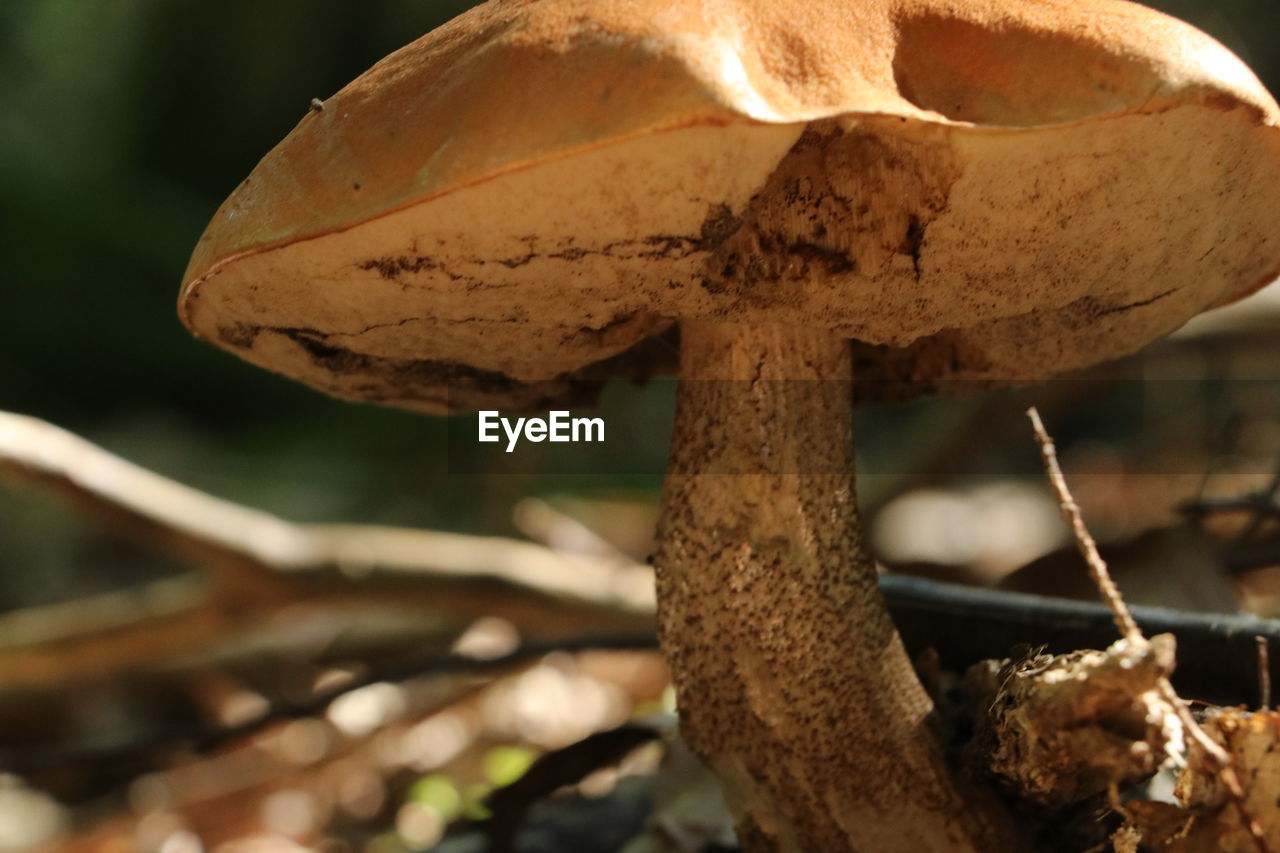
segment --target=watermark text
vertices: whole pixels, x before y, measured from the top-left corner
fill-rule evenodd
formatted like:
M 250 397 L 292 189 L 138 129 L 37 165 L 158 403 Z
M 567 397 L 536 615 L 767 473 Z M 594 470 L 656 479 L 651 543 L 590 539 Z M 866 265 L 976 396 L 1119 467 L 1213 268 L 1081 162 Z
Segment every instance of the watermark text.
M 497 410 L 480 410 L 478 414 L 478 441 L 482 443 L 497 443 L 506 440 L 506 452 L 511 454 L 521 439 L 536 443 L 546 441 L 557 443 L 605 442 L 605 426 L 603 418 L 574 417 L 568 410 L 555 410 L 548 412 L 548 417 L 524 417 L 512 418 L 502 417 Z

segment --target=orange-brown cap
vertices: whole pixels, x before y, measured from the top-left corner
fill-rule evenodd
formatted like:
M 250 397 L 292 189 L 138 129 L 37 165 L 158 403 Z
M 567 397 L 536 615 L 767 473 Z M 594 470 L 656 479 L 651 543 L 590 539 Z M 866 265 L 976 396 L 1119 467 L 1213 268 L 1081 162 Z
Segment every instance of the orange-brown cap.
M 684 318 L 811 325 L 858 341 L 898 379 L 1025 380 L 1132 352 L 1203 310 L 1249 294 L 1280 272 L 1280 110 L 1243 63 L 1209 37 L 1160 13 L 1115 0 L 550 0 L 492 0 L 398 51 L 308 114 L 219 209 L 189 262 L 180 302 L 181 317 L 197 335 L 258 364 L 340 396 L 430 411 L 541 404 L 644 357 L 646 344 Z

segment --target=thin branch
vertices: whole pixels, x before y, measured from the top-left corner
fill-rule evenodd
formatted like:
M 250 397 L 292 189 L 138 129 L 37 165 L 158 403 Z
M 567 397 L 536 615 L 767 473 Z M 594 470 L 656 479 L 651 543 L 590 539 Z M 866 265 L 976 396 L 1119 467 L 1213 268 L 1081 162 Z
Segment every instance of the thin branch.
M 1146 645 L 1146 640 L 1123 599 L 1097 549 L 1095 541 L 1085 526 L 1081 513 L 1068 488 L 1057 459 L 1053 442 L 1046 430 L 1036 409 L 1032 407 L 1027 411 L 1044 461 L 1048 477 L 1057 497 L 1064 517 L 1070 526 L 1093 579 L 1107 605 L 1122 636 L 1131 643 Z M 1248 811 L 1244 801 L 1244 793 L 1229 753 L 1207 735 L 1191 714 L 1186 704 L 1176 692 L 1166 676 L 1158 679 L 1158 688 L 1162 696 L 1175 711 L 1185 731 L 1200 748 L 1226 789 L 1244 825 L 1249 832 L 1259 853 L 1271 853 L 1259 824 Z
M 1274 517 L 1274 513 L 1269 510 L 1275 506 L 1280 495 L 1280 466 L 1279 464 L 1267 488 L 1257 495 L 1260 505 L 1255 511 L 1248 524 L 1238 535 L 1235 540 L 1236 545 L 1246 543 L 1253 539 L 1266 523 L 1270 517 Z
M 442 631 L 490 614 L 507 619 L 523 634 L 537 637 L 648 630 L 653 620 L 653 583 L 648 567 L 563 554 L 537 544 L 507 539 L 364 525 L 300 525 L 204 493 L 134 465 L 66 431 L 35 418 L 0 412 L 0 476 L 53 492 L 115 531 L 206 568 L 206 583 L 187 577 L 87 602 L 42 607 L 0 615 L 0 689 L 74 682 L 166 660 L 266 624 L 275 610 L 303 601 L 324 602 L 346 608 L 370 604 L 386 612 L 418 611 Z
M 1271 685 L 1269 655 L 1269 646 L 1268 639 L 1264 636 L 1258 635 L 1254 637 L 1257 649 L 1258 682 L 1259 692 L 1259 709 L 1264 712 L 1270 710 L 1271 700 Z
M 531 588 L 540 593 L 586 600 L 632 612 L 648 612 L 653 605 L 647 568 L 563 554 L 537 544 L 508 539 L 368 525 L 309 525 L 292 523 L 264 511 L 223 500 L 137 466 L 61 428 L 32 417 L 0 412 L 0 471 L 67 497 L 86 511 L 147 544 L 202 564 L 248 566 L 277 581 L 280 574 L 337 569 L 347 576 L 432 574 L 444 577 L 490 577 Z
M 1145 642 L 1140 630 L 1109 573 L 1108 567 L 1099 554 L 1096 543 L 1084 523 L 1081 512 L 1067 486 L 1057 459 L 1053 443 L 1046 431 L 1037 410 L 1033 407 L 1028 412 L 1050 482 L 1057 496 L 1062 514 L 1070 526 L 1093 581 L 1098 588 L 1105 604 L 1111 609 L 1114 620 L 1121 636 L 1135 643 Z

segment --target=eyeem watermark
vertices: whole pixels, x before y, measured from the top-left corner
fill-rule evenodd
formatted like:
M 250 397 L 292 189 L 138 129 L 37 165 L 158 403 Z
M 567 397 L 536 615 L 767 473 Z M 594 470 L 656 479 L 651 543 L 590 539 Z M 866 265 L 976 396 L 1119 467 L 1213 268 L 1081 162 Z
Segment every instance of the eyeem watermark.
M 569 411 L 562 410 L 550 411 L 547 418 L 504 418 L 495 410 L 483 410 L 478 412 L 478 441 L 482 443 L 496 443 L 506 439 L 506 453 L 512 453 L 521 438 L 536 443 L 546 441 L 560 443 L 605 442 L 605 424 L 602 418 L 573 417 Z

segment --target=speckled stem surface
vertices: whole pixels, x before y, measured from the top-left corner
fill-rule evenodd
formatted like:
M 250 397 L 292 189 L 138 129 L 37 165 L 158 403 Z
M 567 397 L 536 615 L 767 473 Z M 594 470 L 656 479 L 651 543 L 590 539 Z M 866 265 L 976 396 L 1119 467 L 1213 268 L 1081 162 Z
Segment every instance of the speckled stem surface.
M 661 638 L 677 685 L 683 736 L 720 776 L 745 849 L 870 853 L 1028 850 L 1012 843 L 1008 820 L 987 800 L 961 794 L 948 772 L 928 722 L 933 706 L 915 675 L 876 586 L 874 568 L 863 547 L 856 506 L 852 440 L 851 359 L 848 342 L 813 330 L 778 326 L 690 323 L 682 328 L 682 379 L 656 564 Z

